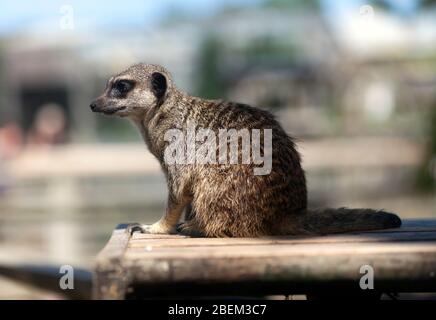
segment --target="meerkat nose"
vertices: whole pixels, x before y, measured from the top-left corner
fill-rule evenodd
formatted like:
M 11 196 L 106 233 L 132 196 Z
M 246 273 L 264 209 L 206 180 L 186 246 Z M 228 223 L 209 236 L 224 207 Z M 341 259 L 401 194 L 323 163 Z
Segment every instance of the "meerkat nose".
M 97 109 L 97 104 L 94 102 L 93 101 L 90 105 L 91 110 L 94 111 L 95 111 L 96 107 Z

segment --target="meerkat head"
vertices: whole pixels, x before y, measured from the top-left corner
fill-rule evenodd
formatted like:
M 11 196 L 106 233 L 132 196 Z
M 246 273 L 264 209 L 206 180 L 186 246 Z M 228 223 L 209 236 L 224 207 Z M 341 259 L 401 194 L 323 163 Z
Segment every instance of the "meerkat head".
M 168 71 L 161 66 L 148 64 L 138 64 L 130 67 L 126 70 L 108 80 L 106 88 L 102 94 L 91 103 L 90 107 L 93 112 L 97 112 L 109 115 L 116 115 L 122 117 L 141 117 L 146 111 L 155 106 L 159 106 L 164 102 L 168 95 L 169 90 L 172 86 L 171 77 Z

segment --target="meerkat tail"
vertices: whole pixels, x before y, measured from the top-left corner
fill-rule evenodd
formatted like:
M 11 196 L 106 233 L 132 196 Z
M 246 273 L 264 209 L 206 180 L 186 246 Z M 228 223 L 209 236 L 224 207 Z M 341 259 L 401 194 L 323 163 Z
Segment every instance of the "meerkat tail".
M 383 211 L 384 210 L 364 209 L 334 208 L 321 208 L 319 209 L 308 209 L 306 214 L 301 215 L 298 219 L 298 229 L 303 230 L 310 234 L 325 234 L 340 233 L 358 231 L 366 231 L 382 229 L 396 228 L 401 226 L 401 219 L 395 214 Z

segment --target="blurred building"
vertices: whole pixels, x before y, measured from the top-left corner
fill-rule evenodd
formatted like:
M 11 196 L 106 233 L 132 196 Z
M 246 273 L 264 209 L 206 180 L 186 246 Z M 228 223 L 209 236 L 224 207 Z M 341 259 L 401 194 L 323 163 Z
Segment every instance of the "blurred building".
M 191 28 L 181 28 L 167 30 L 164 28 L 157 33 L 144 30 L 124 30 L 119 37 L 103 32 L 93 35 L 72 33 L 61 30 L 47 34 L 37 34 L 30 32 L 5 40 L 3 56 L 5 95 L 2 119 L 15 120 L 21 125 L 25 132 L 29 131 L 39 110 L 47 103 L 55 103 L 63 109 L 67 118 L 68 126 L 75 141 L 96 140 L 96 126 L 95 117 L 89 110 L 90 101 L 103 90 L 109 75 L 119 72 L 130 65 L 142 61 L 163 63 L 177 75 L 178 82 L 189 88 L 192 66 L 186 66 L 193 58 L 195 43 Z
M 106 30 L 85 34 L 64 30 L 39 33 L 32 30 L 6 40 L 4 54 L 6 93 L 2 113 L 18 121 L 25 131 L 29 130 L 39 109 L 45 103 L 56 103 L 63 108 L 74 140 L 82 141 L 96 138 L 96 118 L 88 110 L 89 101 L 102 90 L 108 76 L 135 62 L 143 61 L 163 64 L 172 71 L 179 86 L 190 92 L 196 92 L 199 71 L 198 58 L 205 40 L 211 36 L 218 39 L 218 50 L 219 75 L 227 85 L 227 96 L 232 99 L 265 107 L 288 108 L 280 113 L 296 135 L 329 134 L 329 120 L 324 115 L 326 108 L 334 107 L 344 114 L 349 131 L 364 130 L 365 125 L 359 126 L 358 119 L 383 122 L 389 118 L 395 108 L 428 108 L 435 99 L 435 72 L 427 67 L 436 53 L 436 20 L 433 12 L 418 15 L 407 22 L 393 19 L 390 15 L 381 12 L 372 20 L 352 16 L 338 24 L 331 22 L 320 13 L 313 11 L 292 12 L 273 8 L 252 8 L 241 10 L 229 10 L 208 19 L 188 20 L 182 19 L 162 24 L 159 28 L 136 30 Z M 314 120 L 318 125 L 312 126 Z

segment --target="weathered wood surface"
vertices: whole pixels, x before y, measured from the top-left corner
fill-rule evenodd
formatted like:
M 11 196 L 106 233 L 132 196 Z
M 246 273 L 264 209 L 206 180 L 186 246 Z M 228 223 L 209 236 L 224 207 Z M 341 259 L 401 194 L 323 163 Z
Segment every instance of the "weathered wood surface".
M 97 258 L 94 279 L 94 298 L 121 299 L 127 295 L 138 296 L 210 294 L 228 293 L 239 294 L 277 294 L 306 293 L 327 288 L 332 289 L 360 290 L 359 281 L 362 275 L 360 271 L 361 266 L 368 265 L 373 266 L 376 289 L 386 292 L 416 292 L 429 291 L 436 292 L 436 220 L 412 220 L 405 221 L 402 228 L 377 231 L 313 237 L 214 238 L 193 238 L 177 235 L 152 235 L 126 231 L 126 225 L 120 225 L 113 233 L 111 240 Z

